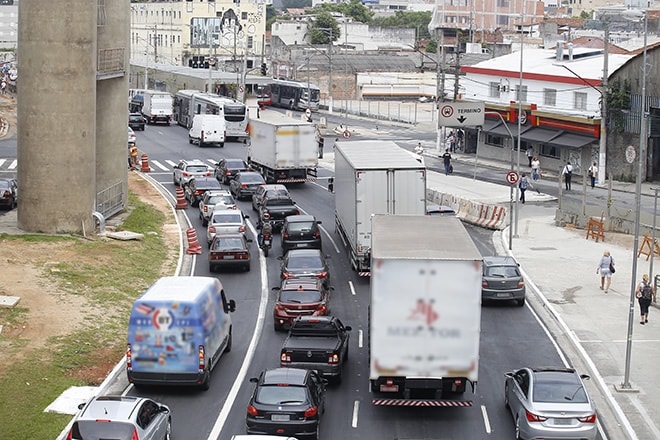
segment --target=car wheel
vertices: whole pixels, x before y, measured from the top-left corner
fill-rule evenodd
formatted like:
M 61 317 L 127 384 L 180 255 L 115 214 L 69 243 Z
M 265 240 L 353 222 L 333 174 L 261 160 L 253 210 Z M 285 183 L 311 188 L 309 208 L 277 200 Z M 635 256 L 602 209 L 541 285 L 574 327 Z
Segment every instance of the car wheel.
M 245 267 L 245 271 L 249 272 L 251 268 L 250 263 L 248 263 Z
M 173 182 L 175 186 L 178 186 L 177 180 L 175 175 L 173 175 Z
M 515 439 L 518 440 L 522 440 L 522 438 L 520 435 L 520 423 L 519 418 L 517 415 L 515 422 Z
M 171 440 L 171 418 L 168 418 L 164 440 Z
M 229 181 L 226 176 L 224 177 L 223 178 L 222 182 L 224 185 L 228 185 L 229 183 Z
M 221 142 L 220 144 L 220 148 L 224 148 L 224 142 Z
M 508 385 L 509 384 L 505 385 L 504 396 L 504 402 L 505 408 L 509 409 L 510 411 L 510 407 L 508 395 Z
M 518 299 L 516 302 L 517 306 L 519 307 L 523 307 L 525 304 L 525 298 L 521 298 L 523 299 Z
M 189 144 L 193 144 L 193 139 L 190 135 L 189 138 Z
M 312 437 L 312 439 L 316 440 L 320 439 L 320 420 L 317 422 L 317 426 L 315 434 Z
M 342 376 L 341 371 L 338 375 L 333 378 L 333 382 L 336 386 L 337 385 L 341 384 L 342 380 Z
M 279 332 L 277 331 L 282 331 L 283 329 L 283 327 L 276 322 L 274 324 L 274 331 Z

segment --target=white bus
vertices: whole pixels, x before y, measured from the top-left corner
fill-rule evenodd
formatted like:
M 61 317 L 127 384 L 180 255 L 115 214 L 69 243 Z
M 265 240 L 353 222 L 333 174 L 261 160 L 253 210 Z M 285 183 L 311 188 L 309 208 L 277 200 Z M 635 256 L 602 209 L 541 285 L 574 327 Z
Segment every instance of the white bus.
M 227 128 L 226 135 L 229 138 L 234 138 L 238 140 L 245 140 L 249 137 L 248 128 L 248 124 L 249 116 L 247 106 L 239 101 L 234 99 L 218 95 L 203 92 L 196 90 L 181 90 L 175 94 L 174 101 L 174 119 L 180 125 L 187 128 L 191 128 L 194 115 L 199 114 L 214 114 L 223 115 L 225 119 Z
M 303 111 L 309 108 L 312 111 L 318 111 L 320 98 L 320 90 L 318 86 L 309 83 L 274 79 L 270 83 L 270 93 L 271 105 L 286 108 L 293 110 L 299 110 Z

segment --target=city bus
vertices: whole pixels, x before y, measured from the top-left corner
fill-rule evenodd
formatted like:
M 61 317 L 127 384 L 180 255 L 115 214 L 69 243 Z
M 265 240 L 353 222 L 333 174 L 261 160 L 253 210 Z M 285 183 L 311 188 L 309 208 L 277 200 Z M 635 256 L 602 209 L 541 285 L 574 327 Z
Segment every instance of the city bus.
M 218 95 L 203 92 L 196 90 L 180 90 L 175 94 L 174 101 L 174 119 L 180 125 L 189 129 L 192 125 L 192 120 L 195 114 L 210 114 L 223 115 L 225 119 L 227 128 L 226 135 L 229 138 L 234 138 L 238 140 L 245 140 L 249 137 L 248 128 L 248 121 L 249 117 L 248 113 L 247 106 L 241 102 L 234 99 Z
M 303 111 L 309 108 L 312 111 L 318 111 L 320 98 L 320 90 L 318 86 L 304 82 L 300 82 L 284 80 L 273 79 L 270 84 L 270 91 L 271 105 L 290 109 Z M 308 92 L 311 97 L 311 99 L 308 99 Z

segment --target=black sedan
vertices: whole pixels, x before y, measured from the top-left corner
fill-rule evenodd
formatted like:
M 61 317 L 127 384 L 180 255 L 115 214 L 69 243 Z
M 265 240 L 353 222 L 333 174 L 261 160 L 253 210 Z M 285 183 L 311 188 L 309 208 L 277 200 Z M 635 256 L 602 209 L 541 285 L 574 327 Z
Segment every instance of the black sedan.
M 217 164 L 214 170 L 214 175 L 218 181 L 224 184 L 228 184 L 231 179 L 235 177 L 238 172 L 248 171 L 248 165 L 244 160 L 240 159 L 228 159 L 223 159 L 219 162 Z
M 248 404 L 246 422 L 248 434 L 254 434 L 288 436 L 293 436 L 299 439 L 303 437 L 318 440 L 320 433 L 321 415 L 324 411 L 324 396 L 326 388 L 326 381 L 319 376 L 315 371 L 291 368 L 279 368 L 264 371 L 258 378 L 249 379 L 257 385 Z
M 318 249 L 292 249 L 287 252 L 284 257 L 277 257 L 282 260 L 281 269 L 281 279 L 296 278 L 316 278 L 321 279 L 327 288 L 330 283 L 330 278 L 329 267 L 325 255 Z
M 186 199 L 193 207 L 198 206 L 203 196 L 206 191 L 220 190 L 222 188 L 219 182 L 214 177 L 196 177 L 191 179 L 183 185 L 184 194 Z
M 144 131 L 145 129 L 146 120 L 142 115 L 141 113 L 130 113 L 129 115 L 128 122 L 128 126 L 134 130 Z
M 247 171 L 245 172 L 238 172 L 234 178 L 230 180 L 229 188 L 232 195 L 238 200 L 245 199 L 251 197 L 259 186 L 267 184 L 260 173 Z
M 11 209 L 17 207 L 18 192 L 18 188 L 17 183 L 15 179 L 0 179 L 0 206 L 6 207 L 7 209 Z

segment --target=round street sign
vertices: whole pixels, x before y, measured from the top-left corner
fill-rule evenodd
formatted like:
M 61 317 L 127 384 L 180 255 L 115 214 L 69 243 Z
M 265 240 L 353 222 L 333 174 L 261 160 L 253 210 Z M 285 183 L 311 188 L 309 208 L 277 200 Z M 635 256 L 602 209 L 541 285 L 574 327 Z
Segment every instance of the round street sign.
M 630 145 L 626 148 L 625 153 L 625 157 L 627 162 L 631 164 L 634 162 L 636 155 L 636 151 L 634 146 Z
M 519 177 L 518 173 L 514 171 L 511 171 L 506 174 L 506 181 L 511 185 L 513 185 L 517 183 L 519 179 Z
M 239 92 L 241 93 L 245 92 L 243 91 L 245 90 L 243 85 L 240 85 L 239 88 Z
M 350 131 L 346 130 L 342 133 L 343 137 L 347 139 L 350 138 L 351 135 Z
M 311 113 L 311 109 L 307 108 L 305 111 L 305 114 L 308 118 L 311 117 L 312 111 Z

